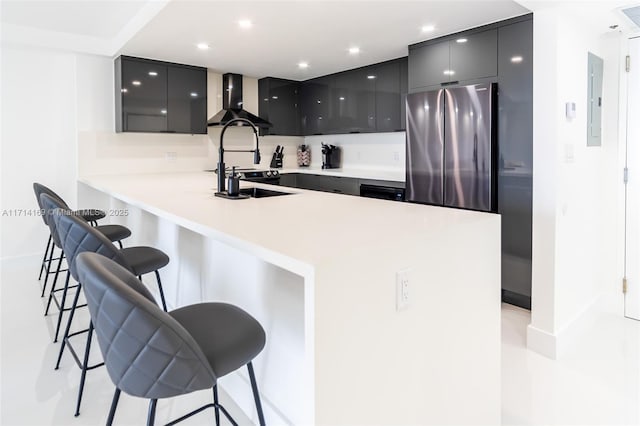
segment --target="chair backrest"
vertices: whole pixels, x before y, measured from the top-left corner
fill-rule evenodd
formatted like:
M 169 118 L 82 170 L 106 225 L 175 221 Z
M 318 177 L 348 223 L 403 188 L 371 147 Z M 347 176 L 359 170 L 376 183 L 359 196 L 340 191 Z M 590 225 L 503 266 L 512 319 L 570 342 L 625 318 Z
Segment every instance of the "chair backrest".
M 65 212 L 65 214 L 72 214 L 72 212 L 61 199 L 54 197 L 47 193 L 43 192 L 40 196 L 39 202 L 42 212 L 42 216 L 50 231 L 54 243 L 57 247 L 62 248 L 62 244 L 57 231 L 55 222 L 53 218 L 53 212 L 59 209 Z
M 40 210 L 46 211 L 46 207 L 43 206 L 41 200 L 41 194 L 47 194 L 53 198 L 57 199 L 64 206 L 60 208 L 69 210 L 68 206 L 61 197 L 49 188 L 41 184 L 37 183 L 33 183 L 33 187 Z M 43 222 L 44 220 L 45 225 L 48 225 L 48 219 L 46 214 L 42 214 Z
M 124 257 L 111 241 L 96 229 L 90 226 L 83 218 L 76 216 L 68 210 L 58 209 L 51 210 L 51 218 L 58 236 L 61 246 L 64 251 L 71 274 L 76 281 L 82 283 L 79 277 L 76 265 L 77 255 L 83 252 L 91 252 L 98 253 L 116 262 L 127 269 L 131 270 Z M 47 204 L 56 202 L 47 195 L 43 193 L 42 197 Z
M 85 252 L 78 255 L 77 266 L 97 338 L 108 373 L 115 386 L 131 395 L 147 398 L 166 398 L 213 387 L 216 382 L 216 377 L 206 357 L 189 332 L 168 314 L 158 307 L 149 293 L 133 274 L 114 262 L 98 254 Z

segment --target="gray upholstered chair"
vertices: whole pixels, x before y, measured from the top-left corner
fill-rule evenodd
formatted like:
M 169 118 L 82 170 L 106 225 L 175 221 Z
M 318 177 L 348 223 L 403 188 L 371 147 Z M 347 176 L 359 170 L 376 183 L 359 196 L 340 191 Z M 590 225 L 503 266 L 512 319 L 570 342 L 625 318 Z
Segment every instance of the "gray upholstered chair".
M 106 425 L 112 424 L 121 391 L 134 396 L 150 399 L 147 425 L 154 424 L 157 399 L 167 398 L 209 388 L 213 389 L 214 402 L 191 412 L 168 424 L 175 424 L 209 407 L 214 407 L 217 426 L 220 410 L 233 424 L 237 424 L 218 402 L 217 379 L 245 365 L 248 369 L 260 425 L 265 423 L 254 373 L 251 361 L 262 351 L 265 344 L 265 332 L 259 323 L 246 312 L 235 306 L 223 303 L 204 303 L 187 306 L 168 313 L 162 311 L 144 286 L 128 271 L 110 259 L 95 253 L 83 253 L 77 256 L 77 267 L 87 300 L 93 324 L 108 373 L 116 388 Z
M 66 255 L 70 274 L 78 283 L 62 340 L 55 369 L 58 369 L 65 349 L 67 346 L 81 371 L 80 383 L 75 416 L 79 415 L 80 408 L 87 371 L 101 365 L 88 366 L 93 328 L 90 324 L 88 329 L 73 333 L 70 331 L 82 287 L 82 281 L 79 277 L 76 265 L 76 257 L 83 252 L 95 252 L 112 259 L 140 278 L 147 273 L 155 272 L 162 305 L 166 312 L 166 303 L 158 270 L 165 266 L 169 263 L 169 258 L 163 251 L 150 247 L 141 246 L 118 249 L 101 233 L 81 218 L 66 210 L 54 209 L 51 218 L 55 224 L 55 228 Z M 70 337 L 88 331 L 83 362 L 78 355 L 69 341 Z M 69 276 L 68 274 L 63 295 L 63 306 L 69 287 Z M 51 198 L 46 194 L 41 195 L 45 200 Z
M 65 306 L 66 296 L 66 290 L 56 288 L 58 276 L 61 271 L 61 263 L 64 257 L 64 251 L 52 216 L 54 209 L 62 209 L 85 220 L 85 216 L 76 211 L 69 211 L 65 202 L 54 195 L 53 196 L 45 186 L 36 190 L 41 192 L 39 201 L 40 207 L 43 213 L 43 219 L 49 228 L 51 241 L 53 243 L 52 248 L 58 247 L 60 252 L 54 278 L 50 290 L 45 315 L 48 315 L 53 300 L 58 308 L 58 317 L 54 339 L 54 343 L 57 342 L 63 313 L 69 311 L 71 308 Z M 121 240 L 130 236 L 132 232 L 127 228 L 120 225 L 102 225 L 93 227 L 111 241 L 117 241 L 121 248 L 122 246 Z M 62 301 L 57 301 L 56 292 L 63 291 Z M 47 279 L 49 272 L 49 265 L 47 269 Z M 67 281 L 69 277 L 69 272 L 67 269 Z M 46 287 L 46 280 L 43 289 L 43 293 Z M 38 185 L 39 184 L 34 184 L 34 188 Z
M 55 275 L 52 286 L 55 286 L 60 270 L 64 254 L 59 244 L 57 244 L 55 233 L 50 231 L 49 236 L 42 262 L 38 279 L 41 280 L 43 272 L 46 270 L 45 279 L 42 290 L 41 297 L 44 297 L 50 273 Z M 96 227 L 112 241 L 117 242 L 122 247 L 121 240 L 128 238 L 132 234 L 129 229 L 121 225 L 106 225 L 98 226 L 97 221 L 105 217 L 106 213 L 100 210 L 93 209 L 75 210 L 73 213 L 81 217 Z M 52 228 L 48 220 L 47 209 L 42 203 L 40 196 L 43 194 L 47 194 L 53 199 L 57 201 L 56 206 L 67 210 L 71 210 L 61 197 L 48 187 L 38 183 L 34 183 L 33 188 L 41 213 L 42 218 L 46 226 Z M 56 271 L 51 271 L 51 264 L 54 260 L 58 260 Z M 61 251 L 59 257 L 54 258 L 54 250 L 57 246 Z M 47 316 L 51 300 L 50 296 L 45 314 Z

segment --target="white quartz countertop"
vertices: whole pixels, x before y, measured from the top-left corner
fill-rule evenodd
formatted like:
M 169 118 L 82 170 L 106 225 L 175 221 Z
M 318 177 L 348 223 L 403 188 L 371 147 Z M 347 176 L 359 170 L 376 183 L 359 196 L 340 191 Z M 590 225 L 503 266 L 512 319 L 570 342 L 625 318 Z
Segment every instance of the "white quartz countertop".
M 174 173 L 95 176 L 80 178 L 80 182 L 133 206 L 140 208 L 200 234 L 210 236 L 292 271 L 296 271 L 330 262 L 338 256 L 357 256 L 359 249 L 400 250 L 411 250 L 412 241 L 437 238 L 441 230 L 485 220 L 495 220 L 495 215 L 484 213 L 304 190 L 241 182 L 241 187 L 258 186 L 293 194 L 266 198 L 231 200 L 215 197 L 215 174 L 204 172 Z

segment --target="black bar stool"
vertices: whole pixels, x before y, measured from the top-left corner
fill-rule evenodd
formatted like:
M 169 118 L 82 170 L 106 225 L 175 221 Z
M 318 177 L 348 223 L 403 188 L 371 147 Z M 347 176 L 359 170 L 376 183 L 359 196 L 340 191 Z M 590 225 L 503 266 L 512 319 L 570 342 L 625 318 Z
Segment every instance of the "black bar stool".
M 61 264 L 64 257 L 64 251 L 57 232 L 54 221 L 51 217 L 52 212 L 58 208 L 65 209 L 66 204 L 60 199 L 43 192 L 39 201 L 40 206 L 43 212 L 43 217 L 49 228 L 52 247 L 58 247 L 60 250 L 60 255 L 57 259 L 58 261 L 45 312 L 45 316 L 48 315 L 52 300 L 58 308 L 58 316 L 55 334 L 53 342 L 57 342 L 63 313 L 72 309 L 65 306 L 67 291 L 63 292 L 61 301 L 56 297 L 56 293 L 64 290 L 56 288 L 58 276 L 61 271 Z M 131 232 L 128 228 L 121 225 L 101 225 L 94 228 L 101 233 L 111 241 L 117 241 L 122 248 L 121 240 L 130 236 Z M 83 216 L 78 214 L 78 216 L 85 220 Z M 47 276 L 49 273 L 49 266 L 47 269 Z M 72 214 L 77 214 L 77 212 L 72 212 Z M 66 270 L 68 278 L 69 272 Z
M 85 252 L 92 252 L 100 254 L 113 260 L 138 277 L 151 272 L 155 272 L 162 305 L 166 312 L 166 303 L 158 270 L 169 263 L 169 257 L 163 252 L 151 247 L 133 247 L 121 249 L 116 248 L 111 241 L 81 218 L 61 209 L 55 209 L 52 213 L 57 232 L 63 248 L 67 256 L 70 274 L 78 282 L 60 349 L 55 369 L 58 369 L 65 347 L 69 345 L 69 350 L 82 372 L 75 415 L 79 415 L 82 396 L 87 370 L 100 367 L 103 363 L 92 366 L 88 366 L 93 326 L 90 324 L 88 329 L 73 333 L 70 332 L 75 310 L 77 306 L 82 284 L 77 272 L 76 261 L 78 254 Z M 71 337 L 88 331 L 83 362 L 81 361 L 70 342 Z M 69 276 L 66 277 L 65 292 L 69 289 Z M 45 193 L 42 197 L 49 197 Z
M 157 400 L 212 388 L 214 401 L 168 423 L 173 425 L 210 407 L 214 407 L 216 424 L 220 425 L 220 410 L 233 425 L 238 425 L 218 400 L 217 379 L 247 365 L 260 425 L 264 426 L 265 422 L 254 372 L 252 361 L 264 348 L 266 338 L 263 327 L 250 315 L 236 306 L 223 303 L 201 303 L 184 307 L 167 313 L 161 311 L 146 288 L 127 270 L 104 256 L 86 252 L 77 256 L 76 267 L 83 286 L 99 345 L 110 377 L 116 387 L 107 421 L 108 426 L 112 425 L 121 390 L 130 395 L 150 399 L 147 425 L 154 425 Z

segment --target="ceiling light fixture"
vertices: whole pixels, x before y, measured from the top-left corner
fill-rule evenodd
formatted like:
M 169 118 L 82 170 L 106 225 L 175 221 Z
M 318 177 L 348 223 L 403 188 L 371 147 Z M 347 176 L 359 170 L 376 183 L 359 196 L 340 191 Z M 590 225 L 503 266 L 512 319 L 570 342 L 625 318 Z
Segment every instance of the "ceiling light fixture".
M 523 57 L 521 56 L 514 56 L 509 60 L 513 63 L 521 63 L 523 61 Z
M 198 49 L 202 50 L 206 50 L 210 48 L 210 46 L 206 43 L 199 43 L 196 45 Z
M 252 27 L 252 21 L 248 19 L 242 19 L 238 21 L 238 23 L 239 27 L 243 29 L 248 29 Z
M 309 64 L 306 62 L 300 62 L 299 61 L 298 66 L 300 69 L 304 69 L 308 68 Z
M 465 38 L 460 38 L 455 41 L 458 43 L 466 43 L 468 40 Z
M 137 80 L 133 80 L 135 81 L 132 81 L 132 84 L 135 86 L 140 86 L 141 84 L 141 82 Z
M 353 47 L 348 48 L 349 54 L 355 55 L 360 53 L 360 48 L 355 46 Z
M 435 30 L 435 27 L 432 25 L 425 25 L 421 27 L 421 31 L 424 32 L 431 32 Z

